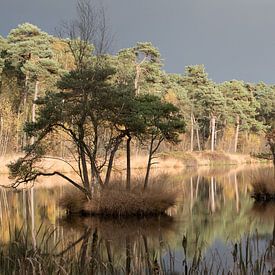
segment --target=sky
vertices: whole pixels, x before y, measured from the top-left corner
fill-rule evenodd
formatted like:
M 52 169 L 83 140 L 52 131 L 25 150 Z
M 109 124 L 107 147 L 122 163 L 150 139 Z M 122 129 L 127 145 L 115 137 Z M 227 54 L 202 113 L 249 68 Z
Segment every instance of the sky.
M 234 79 L 239 79 L 248 82 L 256 82 L 263 81 L 271 84 L 275 84 L 275 0 L 269 0 L 101 0 L 97 0 L 105 6 L 115 38 L 113 48 L 115 53 L 120 49 L 134 46 L 137 41 L 150 41 L 159 49 L 164 61 L 166 71 L 172 73 L 183 73 L 186 65 L 204 64 L 210 78 L 217 82 Z M 28 22 L 36 25 L 48 33 L 53 34 L 62 21 L 74 18 L 75 14 L 75 0 L 0 0 L 0 34 L 5 37 L 10 30 L 21 23 Z

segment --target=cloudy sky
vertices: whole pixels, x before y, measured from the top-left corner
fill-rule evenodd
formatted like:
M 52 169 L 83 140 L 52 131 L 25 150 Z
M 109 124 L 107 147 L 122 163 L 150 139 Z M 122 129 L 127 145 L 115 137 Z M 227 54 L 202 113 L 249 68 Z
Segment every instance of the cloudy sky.
M 196 64 L 205 64 L 207 72 L 212 79 L 218 82 L 233 79 L 240 79 L 251 82 L 264 81 L 268 83 L 275 83 L 275 0 L 100 0 L 106 8 L 115 36 L 114 51 L 123 48 L 132 46 L 138 41 L 150 41 L 159 48 L 165 63 L 166 72 L 183 73 L 185 65 Z M 37 25 L 45 31 L 54 34 L 54 29 L 64 20 L 73 18 L 75 14 L 75 0 L 0 0 L 0 35 L 6 36 L 9 30 L 24 22 L 29 22 Z

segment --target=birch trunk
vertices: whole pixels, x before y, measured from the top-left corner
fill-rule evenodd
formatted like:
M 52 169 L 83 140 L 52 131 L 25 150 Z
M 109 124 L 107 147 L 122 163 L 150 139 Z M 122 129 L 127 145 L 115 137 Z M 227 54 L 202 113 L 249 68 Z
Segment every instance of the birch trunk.
M 213 114 L 211 117 L 211 151 L 213 152 L 215 149 L 215 132 L 216 122 L 216 118 Z
M 194 115 L 192 115 L 193 117 L 193 122 L 195 126 L 196 135 L 198 150 L 201 151 L 200 139 L 199 134 L 199 126 L 196 120 Z
M 193 152 L 194 146 L 194 127 L 193 114 L 191 113 L 190 119 L 191 123 L 190 138 L 190 151 Z
M 237 151 L 238 141 L 239 131 L 240 123 L 240 119 L 238 115 L 236 118 L 236 128 L 235 132 L 234 145 L 234 153 L 238 152 Z

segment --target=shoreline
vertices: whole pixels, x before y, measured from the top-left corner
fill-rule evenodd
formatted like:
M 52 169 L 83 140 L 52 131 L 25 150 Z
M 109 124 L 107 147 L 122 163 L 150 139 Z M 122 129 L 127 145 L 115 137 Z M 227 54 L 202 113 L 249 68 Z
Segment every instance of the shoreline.
M 173 152 L 165 152 L 159 153 L 155 163 L 152 167 L 153 169 L 162 168 L 185 168 L 216 167 L 242 165 L 257 164 L 269 164 L 271 161 L 256 158 L 249 155 L 226 153 L 221 151 L 209 152 L 211 151 L 193 152 L 185 152 L 175 151 Z M 74 172 L 70 166 L 77 167 L 77 163 L 73 160 L 47 156 L 47 158 L 42 160 L 40 164 L 40 167 L 48 171 L 56 170 L 65 173 L 70 173 Z M 147 164 L 147 155 L 132 155 L 131 166 L 132 170 L 141 169 L 145 169 Z M 9 173 L 7 165 L 23 155 L 18 154 L 16 155 L 12 155 L 0 158 L 0 174 L 3 175 Z M 123 155 L 119 155 L 114 162 L 114 171 L 123 172 L 126 166 L 126 157 Z

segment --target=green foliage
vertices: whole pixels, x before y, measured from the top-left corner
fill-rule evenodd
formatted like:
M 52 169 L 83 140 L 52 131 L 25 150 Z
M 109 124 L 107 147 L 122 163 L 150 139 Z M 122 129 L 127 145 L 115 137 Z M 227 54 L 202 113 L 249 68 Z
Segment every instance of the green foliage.
M 146 130 L 145 135 L 152 137 L 155 139 L 163 139 L 169 142 L 174 143 L 179 142 L 179 133 L 183 133 L 185 129 L 185 124 L 180 113 L 178 108 L 172 104 L 166 102 L 162 100 L 159 97 L 149 94 L 138 97 L 139 105 L 139 110 L 140 114 L 143 119 L 146 126 Z
M 235 123 L 236 119 L 240 120 L 240 125 L 242 130 L 251 130 L 258 131 L 263 128 L 263 124 L 256 120 L 257 110 L 259 107 L 259 103 L 254 97 L 250 90 L 248 85 L 247 85 L 242 81 L 233 80 L 229 82 L 224 82 L 220 87 L 221 90 L 226 99 L 227 116 L 225 116 L 226 120 L 230 123 Z
M 254 97 L 257 102 L 257 106 L 256 112 L 257 110 L 257 115 L 256 117 L 258 121 L 260 121 L 266 125 L 270 127 L 274 127 L 275 119 L 275 86 L 273 85 L 267 85 L 264 83 L 258 83 L 258 84 L 251 87 L 254 95 Z

